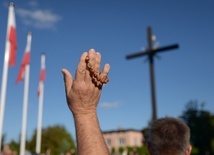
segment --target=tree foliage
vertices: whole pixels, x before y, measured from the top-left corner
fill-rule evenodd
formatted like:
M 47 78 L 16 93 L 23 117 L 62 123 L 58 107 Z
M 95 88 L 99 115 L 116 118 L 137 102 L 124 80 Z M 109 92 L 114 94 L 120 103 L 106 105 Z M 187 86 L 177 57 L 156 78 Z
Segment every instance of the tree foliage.
M 182 115 L 180 116 L 186 123 L 190 128 L 191 132 L 191 137 L 190 139 L 193 146 L 194 148 L 195 146 L 197 150 L 195 154 L 203 155 L 210 154 L 214 154 L 214 148 L 213 144 L 214 140 L 214 115 L 213 115 L 209 112 L 203 109 L 203 108 L 205 104 L 203 103 L 200 104 L 201 107 L 199 109 L 199 103 L 198 105 L 197 101 L 191 101 L 187 103 L 186 108 Z
M 14 151 L 19 152 L 19 147 L 20 147 L 19 143 L 15 142 L 17 141 L 11 140 L 11 142 L 9 144 L 10 149 Z
M 0 145 L 1 149 L 2 151 L 3 149 L 3 147 L 5 143 L 6 135 L 7 134 L 3 134 L 2 136 L 1 147 Z
M 141 132 L 142 132 L 144 139 L 143 140 L 143 144 L 146 145 L 148 144 L 149 138 L 149 134 L 150 130 L 147 126 L 146 128 L 143 128 Z
M 42 137 L 41 148 L 41 152 L 45 153 L 48 150 L 52 151 L 51 152 L 51 154 L 55 154 L 56 155 L 62 153 L 70 152 L 71 150 L 75 149 L 75 145 L 74 141 L 72 137 L 63 126 L 57 125 L 53 126 L 50 126 L 42 130 Z M 27 143 L 27 149 L 33 152 L 35 151 L 36 141 L 36 130 L 33 135 L 31 140 Z

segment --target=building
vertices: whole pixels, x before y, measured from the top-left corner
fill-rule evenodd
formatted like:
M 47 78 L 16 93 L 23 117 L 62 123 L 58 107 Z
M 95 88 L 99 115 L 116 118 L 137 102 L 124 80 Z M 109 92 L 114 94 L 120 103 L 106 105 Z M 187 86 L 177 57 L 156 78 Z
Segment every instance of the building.
M 110 151 L 110 153 L 113 148 L 116 150 L 117 150 L 121 147 L 123 147 L 123 148 L 128 146 L 131 147 L 139 147 L 143 145 L 143 142 L 144 138 L 142 132 L 140 130 L 128 129 L 127 130 L 119 129 L 117 130 L 107 131 L 103 132 L 103 136 L 108 147 Z

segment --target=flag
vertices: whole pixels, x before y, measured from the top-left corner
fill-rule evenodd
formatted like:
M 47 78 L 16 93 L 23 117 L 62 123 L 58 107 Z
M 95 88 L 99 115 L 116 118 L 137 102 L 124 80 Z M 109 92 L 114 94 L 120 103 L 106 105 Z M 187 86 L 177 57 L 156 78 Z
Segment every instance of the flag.
M 24 155 L 25 154 L 26 136 L 27 118 L 27 111 L 28 103 L 29 85 L 30 67 L 30 59 L 31 45 L 32 35 L 30 31 L 27 36 L 27 41 L 26 48 L 24 53 L 23 60 L 22 60 L 18 76 L 16 81 L 19 82 L 21 82 L 24 78 L 24 88 L 23 105 L 23 112 L 22 125 L 22 129 L 20 143 L 20 155 Z
M 39 97 L 40 94 L 42 90 L 43 92 L 41 85 L 45 84 L 44 83 L 45 77 L 46 77 L 45 62 L 45 54 L 42 54 L 41 57 L 41 67 L 39 81 L 38 92 L 37 93 Z
M 3 67 L 2 81 L 0 99 L 0 146 L 3 146 L 2 145 L 2 135 L 3 123 L 5 107 L 6 96 L 7 84 L 8 69 L 8 65 L 12 67 L 13 66 L 15 65 L 16 61 L 16 53 L 17 47 L 16 30 L 15 17 L 14 8 L 14 4 L 12 3 L 11 2 L 8 8 L 8 17 L 6 34 L 5 47 L 5 51 Z M 1 151 L 1 147 L 0 148 L 0 153 Z
M 31 44 L 32 36 L 30 31 L 27 36 L 27 43 L 23 58 L 21 64 L 18 75 L 16 81 L 18 83 L 22 81 L 24 77 L 25 71 L 26 66 L 30 63 L 30 56 Z
M 7 32 L 7 36 L 6 40 L 9 44 L 8 51 L 9 49 L 9 66 L 11 67 L 15 65 L 16 61 L 16 57 L 17 45 L 16 28 L 15 17 L 14 8 L 14 4 L 12 3 L 10 3 L 9 10 L 8 19 Z

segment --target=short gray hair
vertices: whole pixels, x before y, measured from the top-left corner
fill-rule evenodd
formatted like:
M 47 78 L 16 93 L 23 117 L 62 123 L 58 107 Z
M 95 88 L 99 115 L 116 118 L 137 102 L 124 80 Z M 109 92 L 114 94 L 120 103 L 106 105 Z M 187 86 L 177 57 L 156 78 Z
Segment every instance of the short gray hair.
M 151 126 L 150 133 L 150 143 L 153 155 L 168 155 L 172 154 L 175 155 L 179 155 L 186 151 L 189 145 L 190 137 L 190 130 L 188 126 L 182 121 L 178 119 L 170 117 L 166 117 L 166 118 L 159 119 L 153 122 Z

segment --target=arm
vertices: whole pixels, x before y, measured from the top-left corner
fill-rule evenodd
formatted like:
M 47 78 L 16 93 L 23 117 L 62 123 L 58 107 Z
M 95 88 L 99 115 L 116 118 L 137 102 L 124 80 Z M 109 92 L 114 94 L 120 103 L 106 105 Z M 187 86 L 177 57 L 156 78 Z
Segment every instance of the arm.
M 96 110 L 100 98 L 102 87 L 102 83 L 95 78 L 93 74 L 91 74 L 90 70 L 89 72 L 90 68 L 88 68 L 85 60 L 87 55 L 90 59 L 90 64 L 92 68 L 99 72 L 100 68 L 101 57 L 100 53 L 96 52 L 92 49 L 88 52 L 84 52 L 81 57 L 77 68 L 74 80 L 73 77 L 68 70 L 62 68 L 62 72 L 64 76 L 64 80 L 66 93 L 66 97 L 69 109 L 70 109 L 74 117 L 76 131 L 77 145 L 77 151 L 79 155 L 98 155 L 96 154 L 105 155 L 109 155 L 108 149 L 106 145 L 100 129 L 99 123 Z M 103 71 L 99 74 L 101 78 L 106 77 L 110 70 L 109 64 L 105 64 Z

